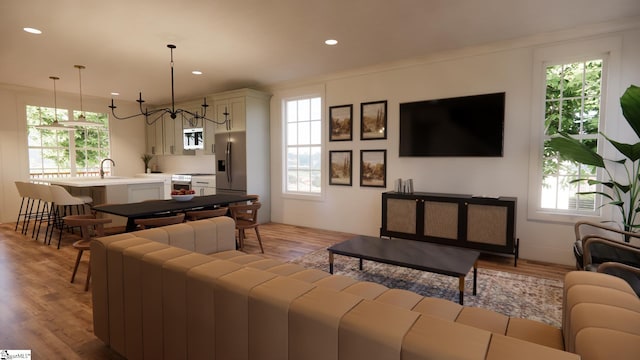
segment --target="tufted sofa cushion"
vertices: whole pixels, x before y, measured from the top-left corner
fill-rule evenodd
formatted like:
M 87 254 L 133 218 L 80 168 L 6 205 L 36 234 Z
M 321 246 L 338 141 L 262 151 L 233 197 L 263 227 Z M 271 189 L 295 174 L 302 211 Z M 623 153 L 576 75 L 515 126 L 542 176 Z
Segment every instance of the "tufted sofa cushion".
M 146 358 L 163 359 L 177 358 L 196 359 L 405 359 L 579 359 L 578 355 L 565 351 L 565 338 L 584 359 L 601 359 L 593 349 L 598 346 L 620 346 L 612 353 L 625 360 L 637 348 L 620 339 L 637 339 L 636 305 L 625 287 L 607 279 L 567 275 L 565 331 L 534 321 L 508 317 L 485 309 L 466 307 L 446 300 L 423 297 L 417 294 L 318 270 L 222 248 L 221 244 L 236 245 L 231 229 L 229 239 L 216 238 L 212 246 L 199 234 L 224 233 L 224 229 L 206 230 L 210 227 L 233 227 L 233 222 L 202 220 L 187 230 L 182 224 L 163 228 L 164 232 L 150 231 L 99 238 L 92 243 L 92 271 L 94 275 L 94 327 L 96 335 L 115 350 L 130 359 Z M 591 288 L 597 285 L 619 296 L 600 298 Z M 586 316 L 593 311 L 602 311 L 604 306 L 612 307 L 611 316 Z M 214 246 L 221 250 L 210 254 L 198 253 Z M 609 343 L 603 345 L 600 336 Z M 608 319 L 619 319 L 610 324 Z
M 581 355 L 582 359 L 637 359 L 640 353 L 640 301 L 631 287 L 622 279 L 606 274 L 584 271 L 575 271 L 566 275 L 565 280 L 563 305 L 563 333 L 565 344 L 567 350 Z

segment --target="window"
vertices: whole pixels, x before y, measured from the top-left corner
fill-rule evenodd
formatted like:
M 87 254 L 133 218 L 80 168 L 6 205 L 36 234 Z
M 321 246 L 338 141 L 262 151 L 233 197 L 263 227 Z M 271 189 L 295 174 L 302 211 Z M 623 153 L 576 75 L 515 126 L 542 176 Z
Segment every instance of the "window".
M 560 132 L 567 133 L 595 150 L 599 149 L 598 136 L 601 127 L 602 89 L 604 59 L 589 59 L 589 60 L 558 64 L 549 64 L 545 66 L 544 132 L 543 136 L 542 177 L 539 202 L 542 209 L 579 215 L 598 215 L 599 198 L 593 194 L 581 194 L 579 193 L 597 191 L 596 187 L 585 182 L 572 182 L 579 178 L 597 178 L 599 173 L 596 168 L 566 160 L 547 146 L 549 139 Z
M 565 161 L 545 146 L 551 136 L 563 131 L 597 150 L 604 158 L 615 159 L 620 157 L 615 148 L 608 146 L 599 133 L 618 138 L 622 129 L 618 129 L 617 120 L 620 111 L 614 100 L 619 98 L 621 63 L 622 39 L 619 35 L 592 39 L 563 41 L 533 49 L 532 89 L 531 110 L 522 112 L 525 117 L 531 115 L 530 130 L 529 189 L 527 203 L 527 217 L 531 220 L 567 223 L 574 223 L 581 220 L 598 221 L 612 220 L 613 214 L 610 206 L 600 206 L 607 201 L 601 196 L 576 195 L 577 192 L 607 190 L 600 188 L 591 188 L 585 183 L 570 183 L 578 177 L 594 177 L 602 181 L 605 174 L 600 170 Z
M 286 157 L 285 192 L 290 194 L 313 195 L 319 195 L 322 189 L 321 182 L 322 177 L 321 173 L 322 135 L 322 102 L 320 97 L 313 97 L 290 100 L 285 100 L 285 129 Z
M 35 179 L 40 178 L 74 176 L 98 176 L 101 159 L 109 157 L 109 147 L 108 114 L 86 112 L 84 113 L 87 120 L 104 125 L 100 127 L 76 127 L 76 131 L 52 130 L 46 130 L 35 128 L 40 125 L 51 124 L 55 118 L 55 109 L 37 106 L 27 105 L 26 109 L 27 117 L 27 128 L 30 178 Z M 69 110 L 57 109 L 57 116 L 60 122 L 68 119 Z M 74 111 L 75 119 L 79 116 L 79 112 Z M 104 171 L 109 172 L 108 166 Z

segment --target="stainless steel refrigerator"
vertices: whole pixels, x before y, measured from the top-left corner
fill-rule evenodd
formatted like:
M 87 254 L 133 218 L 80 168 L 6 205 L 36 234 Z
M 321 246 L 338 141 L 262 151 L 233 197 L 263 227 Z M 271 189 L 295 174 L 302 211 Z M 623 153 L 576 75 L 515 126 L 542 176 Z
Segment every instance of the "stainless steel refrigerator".
M 246 194 L 247 190 L 247 171 L 246 167 L 247 161 L 246 132 L 229 132 L 215 135 L 216 180 L 216 194 L 233 193 L 239 193 Z

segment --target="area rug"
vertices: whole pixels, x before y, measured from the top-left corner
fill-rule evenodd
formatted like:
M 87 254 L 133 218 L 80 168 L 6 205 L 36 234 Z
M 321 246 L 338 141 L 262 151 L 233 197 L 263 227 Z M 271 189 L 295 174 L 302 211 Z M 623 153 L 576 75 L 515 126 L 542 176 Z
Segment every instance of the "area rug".
M 561 325 L 562 281 L 480 268 L 478 268 L 477 295 L 472 296 L 473 282 L 473 270 L 466 276 L 465 285 L 464 305 L 489 309 L 508 316 L 536 320 L 557 327 Z M 409 290 L 425 296 L 436 297 L 458 302 L 459 292 L 457 278 L 364 260 L 364 270 L 359 270 L 358 259 L 334 254 L 334 274 L 346 275 L 362 281 L 375 282 L 389 287 Z M 307 267 L 328 271 L 328 251 L 321 249 L 291 261 Z

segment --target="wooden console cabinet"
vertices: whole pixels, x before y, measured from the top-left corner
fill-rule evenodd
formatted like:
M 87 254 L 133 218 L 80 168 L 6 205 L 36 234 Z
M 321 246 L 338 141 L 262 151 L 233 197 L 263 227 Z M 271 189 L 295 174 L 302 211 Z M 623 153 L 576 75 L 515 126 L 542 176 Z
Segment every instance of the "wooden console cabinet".
M 380 230 L 380 237 L 393 237 L 438 243 L 447 245 L 471 248 L 487 252 L 495 252 L 514 255 L 514 266 L 517 265 L 519 243 L 515 236 L 516 203 L 517 199 L 513 197 L 490 198 L 456 194 L 384 192 L 382 196 L 382 226 Z

